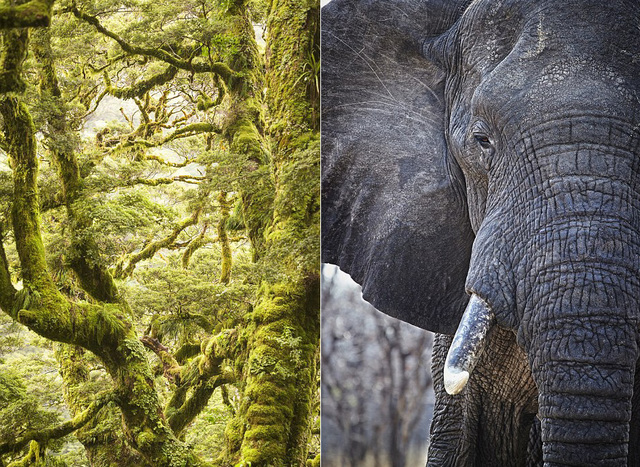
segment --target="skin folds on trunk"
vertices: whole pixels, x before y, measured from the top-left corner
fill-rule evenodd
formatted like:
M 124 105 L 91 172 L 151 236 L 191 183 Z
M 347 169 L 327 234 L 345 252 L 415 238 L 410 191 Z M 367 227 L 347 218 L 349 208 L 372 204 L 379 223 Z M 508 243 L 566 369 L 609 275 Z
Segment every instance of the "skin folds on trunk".
M 638 323 L 637 314 L 640 283 L 638 278 L 640 245 L 636 215 L 639 200 L 636 191 L 635 154 L 618 149 L 587 148 L 573 146 L 572 151 L 548 156 L 540 168 L 548 174 L 546 190 L 549 194 L 543 209 L 538 212 L 539 224 L 528 239 L 528 268 L 531 272 L 518 284 L 517 295 L 527 299 L 520 302 L 523 312 L 520 332 L 539 391 L 539 416 L 542 422 L 543 455 L 546 463 L 577 465 L 627 465 L 627 458 L 635 368 L 638 355 L 637 341 Z M 593 169 L 602 165 L 609 167 L 605 174 Z
M 619 271 L 601 271 L 592 265 L 567 262 L 563 265 L 552 265 L 539 275 L 537 281 L 561 281 L 566 285 L 539 298 L 546 303 L 539 305 L 540 310 L 555 316 L 553 323 L 534 318 L 533 325 L 539 329 L 530 345 L 529 357 L 534 377 L 539 389 L 539 414 L 542 424 L 543 453 L 545 461 L 550 464 L 589 465 L 627 465 L 627 459 L 637 347 L 636 339 L 637 325 L 628 310 L 635 299 L 626 286 L 637 280 Z M 612 277 L 622 283 L 617 285 L 600 282 L 597 277 Z M 541 284 L 535 284 L 536 289 L 542 289 Z

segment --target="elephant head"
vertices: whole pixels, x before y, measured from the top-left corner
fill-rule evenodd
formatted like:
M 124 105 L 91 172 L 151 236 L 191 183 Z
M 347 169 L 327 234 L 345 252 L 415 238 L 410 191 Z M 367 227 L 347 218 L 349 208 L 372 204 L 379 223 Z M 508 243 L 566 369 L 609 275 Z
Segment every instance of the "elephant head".
M 335 0 L 323 9 L 322 128 L 323 148 L 323 260 L 337 264 L 363 286 L 363 296 L 383 312 L 437 333 L 456 334 L 444 371 L 448 392 L 461 391 L 489 332 L 494 327 L 513 331 L 535 381 L 545 465 L 627 465 L 635 372 L 638 355 L 640 283 L 640 3 L 618 0 L 478 0 L 472 1 L 420 0 Z

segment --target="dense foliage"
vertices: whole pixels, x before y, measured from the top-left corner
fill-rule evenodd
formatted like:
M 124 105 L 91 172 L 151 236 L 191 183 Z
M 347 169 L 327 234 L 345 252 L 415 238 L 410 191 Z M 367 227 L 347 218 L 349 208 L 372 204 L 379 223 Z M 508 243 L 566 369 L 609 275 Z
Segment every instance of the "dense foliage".
M 318 121 L 319 5 L 314 1 L 182 0 L 178 2 L 87 0 L 34 1 L 0 9 L 1 46 L 0 73 L 0 306 L 5 314 L 0 316 L 0 465 L 281 466 L 319 464 L 319 269 L 318 256 L 319 150 Z

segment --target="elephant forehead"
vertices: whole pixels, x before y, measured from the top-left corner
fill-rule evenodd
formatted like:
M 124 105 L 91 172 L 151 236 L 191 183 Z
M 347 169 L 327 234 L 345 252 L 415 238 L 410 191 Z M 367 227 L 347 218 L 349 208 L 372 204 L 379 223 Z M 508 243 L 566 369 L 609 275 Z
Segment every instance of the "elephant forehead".
M 585 60 L 590 59 L 598 63 L 607 63 L 624 74 L 638 76 L 640 60 L 640 6 L 619 0 L 612 0 L 607 2 L 589 1 L 544 0 L 535 2 L 510 0 L 500 1 L 483 0 L 475 2 L 467 9 L 455 31 L 459 41 L 463 65 L 467 70 L 475 70 L 485 76 L 491 72 L 504 61 L 513 61 L 515 71 L 517 67 L 530 67 L 539 71 L 551 63 L 558 64 L 571 59 Z M 566 70 L 559 66 L 551 79 L 562 79 Z

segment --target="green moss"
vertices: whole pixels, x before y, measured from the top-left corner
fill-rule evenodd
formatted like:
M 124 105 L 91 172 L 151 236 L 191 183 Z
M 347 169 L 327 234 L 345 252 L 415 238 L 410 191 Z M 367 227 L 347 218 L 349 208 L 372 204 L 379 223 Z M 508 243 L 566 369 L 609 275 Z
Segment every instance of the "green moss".
M 129 87 L 123 88 L 113 87 L 107 73 L 104 73 L 107 92 L 113 96 L 122 99 L 131 99 L 137 97 L 141 97 L 146 93 L 155 87 L 166 83 L 174 78 L 177 73 L 178 69 L 171 65 L 169 65 L 161 72 L 146 78 Z
M 155 439 L 155 436 L 151 431 L 147 430 L 142 430 L 136 437 L 136 442 L 138 446 L 144 447 L 152 445 Z
M 118 317 L 119 307 L 108 304 L 103 305 L 105 306 L 98 307 L 92 319 L 95 320 L 89 325 L 95 332 L 95 341 L 100 347 L 108 341 L 119 342 L 123 337 L 128 326 L 120 315 Z
M 19 6 L 4 6 L 0 7 L 0 29 L 15 28 L 36 27 L 49 26 L 53 1 L 41 0 L 32 0 Z
M 239 418 L 233 418 L 227 425 L 225 429 L 225 437 L 227 450 L 231 452 L 237 452 L 240 450 L 245 431 L 245 426 L 243 420 Z
M 221 262 L 220 283 L 228 284 L 231 278 L 232 254 L 230 245 L 230 241 L 227 234 L 226 227 L 229 217 L 230 207 L 226 192 L 222 191 L 219 194 L 217 199 L 219 204 L 220 216 L 217 227 L 218 239 L 221 246 Z
M 259 425 L 274 424 L 282 426 L 286 426 L 288 414 L 277 407 L 270 405 L 251 405 L 247 411 L 247 417 L 251 422 Z

